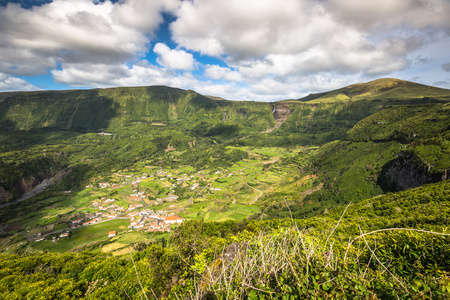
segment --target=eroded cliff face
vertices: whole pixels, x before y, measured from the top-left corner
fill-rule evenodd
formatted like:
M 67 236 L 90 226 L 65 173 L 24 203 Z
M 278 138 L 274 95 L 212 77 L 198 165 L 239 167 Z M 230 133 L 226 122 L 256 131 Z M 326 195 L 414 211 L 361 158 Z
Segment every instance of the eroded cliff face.
M 418 158 L 414 153 L 405 151 L 400 153 L 398 157 L 384 166 L 378 183 L 386 192 L 389 191 L 393 192 L 406 190 L 410 188 L 418 187 L 424 184 L 436 182 L 447 179 L 447 172 L 441 173 L 435 173 L 431 172 L 429 167 Z
M 41 182 L 32 177 L 28 179 L 28 180 L 24 178 L 21 178 L 18 185 L 18 190 L 20 194 L 21 195 L 26 193 L 32 190 L 33 186 L 35 186 L 39 184 Z
M 73 171 L 69 168 L 68 170 L 61 170 L 55 173 L 50 174 L 51 177 L 41 179 L 40 175 L 36 178 L 32 176 L 27 178 L 21 178 L 16 186 L 14 186 L 14 190 L 8 191 L 4 187 L 0 186 L 0 207 L 14 204 L 32 197 L 40 193 L 44 190 L 51 185 L 56 185 L 60 183 L 64 178 Z
M 282 103 L 278 103 L 274 105 L 272 110 L 273 116 L 277 123 L 277 125 L 280 124 L 280 125 L 288 118 L 291 113 L 291 111 L 288 106 L 287 104 Z

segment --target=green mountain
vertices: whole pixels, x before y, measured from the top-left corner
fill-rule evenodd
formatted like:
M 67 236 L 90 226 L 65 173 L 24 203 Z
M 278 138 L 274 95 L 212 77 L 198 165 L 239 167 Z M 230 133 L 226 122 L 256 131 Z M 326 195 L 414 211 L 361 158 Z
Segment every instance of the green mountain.
M 427 102 L 450 101 L 450 90 L 439 88 L 402 80 L 389 78 L 384 78 L 365 83 L 361 83 L 355 84 L 342 88 L 323 93 L 311 94 L 303 98 L 299 99 L 299 101 L 314 103 L 328 102 L 345 101 L 370 100 L 384 100 L 416 102 Z
M 0 253 L 0 295 L 5 299 L 42 298 L 68 298 L 105 299 L 119 297 L 132 299 L 192 297 L 203 298 L 352 298 L 363 295 L 368 299 L 426 298 L 447 299 L 450 294 L 448 236 L 448 171 L 450 167 L 450 91 L 394 79 L 381 79 L 299 99 L 269 103 L 228 100 L 163 86 L 61 91 L 0 93 Z M 185 219 L 181 226 L 160 227 L 172 213 Z

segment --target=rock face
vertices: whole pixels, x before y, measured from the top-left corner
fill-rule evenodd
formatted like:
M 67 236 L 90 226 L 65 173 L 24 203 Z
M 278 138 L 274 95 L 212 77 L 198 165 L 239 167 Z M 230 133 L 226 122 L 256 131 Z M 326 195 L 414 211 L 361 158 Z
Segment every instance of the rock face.
M 20 193 L 20 195 L 24 194 L 32 190 L 33 186 L 38 184 L 41 182 L 35 182 L 34 178 L 31 178 L 31 180 L 27 180 L 24 178 L 22 178 L 19 183 L 18 185 L 18 189 Z
M 274 131 L 272 130 L 277 129 L 281 127 L 281 126 L 286 120 L 292 112 L 291 108 L 290 110 L 287 104 L 283 103 L 278 103 L 272 106 L 272 113 L 276 123 L 275 127 L 267 129 L 264 133 L 268 133 Z
M 291 113 L 291 111 L 288 106 L 287 104 L 282 103 L 278 103 L 274 105 L 272 111 L 274 119 L 277 121 L 277 126 L 279 123 L 280 127 L 282 123 L 288 118 Z
M 415 188 L 427 183 L 437 182 L 447 177 L 442 174 L 434 174 L 430 172 L 430 168 L 423 164 L 419 158 L 410 152 L 401 152 L 398 157 L 384 166 L 378 183 L 384 190 L 393 192 L 406 190 L 410 188 Z

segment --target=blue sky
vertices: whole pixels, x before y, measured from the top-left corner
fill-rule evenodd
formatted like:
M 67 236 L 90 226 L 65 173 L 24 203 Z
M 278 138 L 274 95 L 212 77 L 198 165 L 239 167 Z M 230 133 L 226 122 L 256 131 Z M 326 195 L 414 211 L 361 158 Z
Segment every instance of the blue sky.
M 128 86 L 166 85 L 230 99 L 268 101 L 299 98 L 310 93 L 325 91 L 360 82 L 365 82 L 384 77 L 393 77 L 446 88 L 450 87 L 450 0 L 245 0 L 121 0 L 117 1 L 81 0 L 0 0 L 0 91 L 98 88 Z

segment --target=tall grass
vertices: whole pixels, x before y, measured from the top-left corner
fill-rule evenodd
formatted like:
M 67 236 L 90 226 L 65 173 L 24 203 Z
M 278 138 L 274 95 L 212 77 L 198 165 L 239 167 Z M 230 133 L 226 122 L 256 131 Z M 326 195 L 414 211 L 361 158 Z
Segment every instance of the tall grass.
M 432 272 L 427 266 L 420 265 L 421 257 L 415 260 L 416 264 L 409 273 L 401 270 L 409 264 L 400 265 L 394 254 L 384 251 L 392 245 L 386 245 L 385 232 L 362 233 L 352 240 L 343 241 L 332 237 L 335 227 L 331 233 L 314 236 L 306 230 L 301 230 L 294 226 L 282 229 L 262 231 L 246 242 L 232 244 L 224 249 L 221 255 L 208 264 L 203 272 L 196 275 L 200 278 L 196 281 L 194 290 L 190 292 L 190 299 L 344 299 L 450 299 L 450 281 L 448 263 L 443 263 Z M 442 255 L 449 257 L 448 240 L 449 234 L 428 232 L 397 228 L 390 231 L 403 236 L 396 237 L 403 248 L 409 243 L 400 243 L 418 238 L 428 245 L 427 239 L 431 234 L 435 242 L 433 249 L 436 256 Z M 411 253 L 406 252 L 405 256 L 414 254 L 414 247 L 410 244 Z M 438 246 L 443 243 L 443 248 Z

